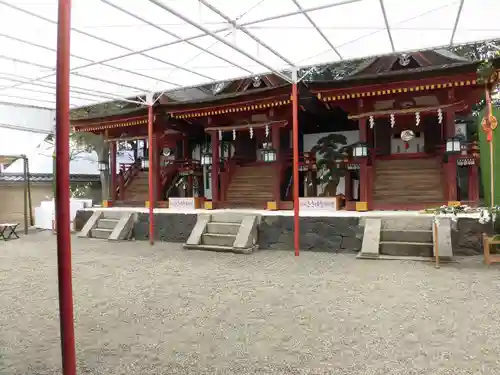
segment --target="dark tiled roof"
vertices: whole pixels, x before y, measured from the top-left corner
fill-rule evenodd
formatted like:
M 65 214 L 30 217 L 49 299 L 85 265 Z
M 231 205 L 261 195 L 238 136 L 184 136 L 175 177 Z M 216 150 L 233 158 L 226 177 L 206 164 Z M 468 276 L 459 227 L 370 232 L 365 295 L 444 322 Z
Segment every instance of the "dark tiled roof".
M 270 95 L 277 94 L 281 94 L 287 92 L 291 92 L 291 84 L 285 84 L 280 86 L 259 88 L 248 91 L 238 92 L 233 92 L 225 94 L 221 94 L 214 96 L 196 100 L 183 101 L 167 103 L 162 105 L 162 107 L 168 110 L 190 105 L 208 105 L 232 100 L 237 101 L 237 99 L 242 98 L 246 99 L 251 98 L 255 96 L 259 97 L 261 95 L 269 93 Z
M 75 118 L 71 119 L 71 123 L 76 126 L 85 124 L 85 122 L 94 120 L 98 120 L 102 119 L 109 120 L 113 118 L 119 119 L 122 117 L 127 117 L 136 116 L 147 115 L 147 107 L 136 107 L 134 108 L 125 108 L 121 110 L 109 111 L 104 111 L 101 113 L 92 113 L 87 116 Z
M 100 181 L 100 175 L 70 175 L 70 182 L 76 183 L 83 182 L 91 182 Z M 0 175 L 0 182 L 24 182 L 24 175 L 16 173 L 4 173 Z M 30 181 L 34 183 L 45 182 L 52 182 L 53 178 L 53 174 L 30 174 Z

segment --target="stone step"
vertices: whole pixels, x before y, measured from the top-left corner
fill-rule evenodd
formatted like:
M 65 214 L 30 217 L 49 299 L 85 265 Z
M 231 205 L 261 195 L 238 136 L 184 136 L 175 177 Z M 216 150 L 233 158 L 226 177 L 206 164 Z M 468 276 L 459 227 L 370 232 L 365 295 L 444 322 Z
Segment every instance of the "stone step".
M 108 239 L 111 234 L 113 231 L 109 229 L 95 228 L 91 230 L 91 238 Z
M 202 236 L 201 243 L 203 245 L 211 245 L 233 247 L 236 237 L 235 235 L 223 234 L 208 233 L 204 233 Z
M 419 197 L 417 194 L 412 196 L 404 196 L 396 197 L 392 198 L 387 196 L 374 196 L 374 201 L 377 203 L 389 203 L 391 204 L 410 203 L 427 204 L 431 207 L 441 206 L 445 200 L 442 195 L 433 197 Z
M 408 230 L 403 231 L 387 230 L 382 230 L 381 233 L 380 240 L 386 242 L 408 242 L 429 243 L 433 243 L 433 234 L 432 230 L 413 230 Z
M 387 175 L 399 173 L 405 173 L 405 171 L 410 171 L 422 175 L 429 173 L 438 173 L 440 170 L 437 165 L 421 166 L 412 166 L 396 165 L 398 166 L 390 165 L 375 165 L 375 169 L 376 173 L 382 173 Z
M 244 186 L 242 185 L 237 185 L 235 186 L 230 186 L 228 190 L 228 192 L 234 191 L 237 192 L 245 191 L 250 191 L 256 194 L 261 193 L 265 193 L 272 192 L 272 187 L 264 187 L 253 185 Z
M 431 195 L 430 193 L 423 195 L 416 193 L 408 192 L 405 194 L 395 192 L 395 194 L 384 194 L 376 191 L 373 195 L 374 200 L 378 201 L 393 202 L 406 202 L 404 201 L 413 202 L 442 202 L 445 200 L 443 194 L 440 192 L 433 192 Z
M 265 202 L 274 200 L 273 199 L 273 195 L 271 194 L 262 194 L 254 195 L 250 193 L 244 194 L 246 193 L 237 193 L 235 192 L 231 194 L 227 194 L 227 199 L 225 200 L 232 201 L 252 201 L 256 201 L 260 202 L 261 201 Z
M 412 230 L 432 230 L 432 217 L 414 216 L 395 216 L 397 217 L 385 218 L 382 219 L 381 228 L 383 230 L 401 231 Z
M 222 213 L 212 214 L 210 219 L 210 223 L 236 223 L 241 224 L 241 223 L 245 217 L 245 214 L 236 213 L 232 212 L 224 212 Z
M 206 251 L 227 252 L 231 252 L 241 254 L 248 254 L 252 253 L 255 249 L 236 249 L 232 247 L 227 246 L 207 245 L 186 245 L 186 243 L 183 247 L 188 250 L 201 250 Z
M 239 223 L 233 223 L 229 222 L 225 223 L 223 222 L 209 222 L 207 225 L 207 233 L 222 234 L 236 235 L 239 231 L 240 225 Z
M 103 214 L 101 218 L 101 220 L 104 219 L 119 220 L 123 214 L 123 211 L 105 210 L 103 210 Z
M 265 209 L 268 201 L 272 201 L 272 199 L 266 200 L 245 200 L 229 199 L 225 202 L 232 207 L 230 208 L 240 208 Z
M 428 184 L 417 182 L 415 184 L 411 184 L 407 180 L 405 186 L 393 186 L 398 182 L 394 182 L 394 184 L 384 182 L 383 184 L 377 184 L 374 188 L 374 192 L 378 192 L 382 193 L 387 191 L 397 193 L 407 192 L 407 194 L 410 194 L 418 192 L 424 194 L 430 192 L 438 192 L 442 191 L 442 184 Z
M 106 219 L 102 218 L 98 220 L 97 224 L 97 228 L 100 229 L 108 229 L 113 230 L 116 226 L 119 221 L 118 219 Z
M 252 190 L 250 191 L 257 192 L 264 191 L 264 192 L 273 190 L 273 186 L 271 185 L 250 184 L 231 184 L 228 189 L 228 191 L 247 191 Z
M 386 241 L 380 241 L 380 255 L 403 256 L 410 256 L 433 257 L 433 243 L 408 242 Z

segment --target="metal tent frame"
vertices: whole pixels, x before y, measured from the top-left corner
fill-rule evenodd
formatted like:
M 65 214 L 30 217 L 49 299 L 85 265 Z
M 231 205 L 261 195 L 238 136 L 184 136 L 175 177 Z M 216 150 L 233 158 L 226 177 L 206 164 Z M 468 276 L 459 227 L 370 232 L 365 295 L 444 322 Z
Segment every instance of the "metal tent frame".
M 388 0 L 306 0 L 287 0 L 185 0 L 167 3 L 159 0 L 74 0 L 73 22 L 75 26 L 71 28 L 71 0 L 52 0 L 27 4 L 12 0 L 0 0 L 0 41 L 3 47 L 0 53 L 0 102 L 41 105 L 48 108 L 56 108 L 56 214 L 58 218 L 57 242 L 63 374 L 76 375 L 76 360 L 73 321 L 71 245 L 69 222 L 69 109 L 117 99 L 143 104 L 149 108 L 148 124 L 150 144 L 152 140 L 152 120 L 153 92 L 164 92 L 271 72 L 292 83 L 294 180 L 298 181 L 298 104 L 297 97 L 298 69 L 337 61 L 441 47 L 500 38 L 500 29 L 495 27 L 500 7 L 498 0 L 423 0 L 416 1 Z M 298 184 L 294 184 L 295 255 L 299 254 L 299 237 Z M 153 221 L 153 208 L 150 204 L 149 219 Z M 74 42 L 70 52 L 70 35 Z M 150 173 L 150 195 L 153 186 Z

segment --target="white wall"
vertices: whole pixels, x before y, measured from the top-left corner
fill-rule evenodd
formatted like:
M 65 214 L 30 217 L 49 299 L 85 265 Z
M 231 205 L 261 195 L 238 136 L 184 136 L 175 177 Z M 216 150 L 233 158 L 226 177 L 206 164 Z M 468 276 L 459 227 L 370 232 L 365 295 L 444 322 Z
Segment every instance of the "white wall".
M 345 136 L 347 140 L 347 145 L 359 142 L 359 130 L 352 130 L 354 131 L 332 132 L 328 133 L 306 134 L 304 136 L 304 152 L 310 151 L 317 143 L 319 139 L 332 133 L 336 134 L 340 134 Z M 339 184 L 337 188 L 337 194 L 345 194 L 345 178 L 341 177 Z M 358 181 L 354 179 L 353 184 L 353 197 L 357 199 L 358 185 Z M 318 194 L 321 195 L 323 191 L 323 186 L 318 186 Z M 316 155 L 319 157 L 321 155 Z

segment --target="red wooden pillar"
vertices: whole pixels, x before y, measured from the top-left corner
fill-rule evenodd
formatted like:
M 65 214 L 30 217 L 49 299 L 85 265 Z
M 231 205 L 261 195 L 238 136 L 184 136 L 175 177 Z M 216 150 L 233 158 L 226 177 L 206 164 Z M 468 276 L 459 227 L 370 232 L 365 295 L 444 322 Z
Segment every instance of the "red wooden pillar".
M 154 218 L 155 196 L 155 180 L 156 182 L 155 163 L 154 156 L 155 154 L 153 126 L 154 119 L 153 108 L 152 104 L 148 106 L 148 149 L 149 169 L 148 178 L 149 200 L 149 236 L 150 244 L 153 245 L 154 243 Z
M 294 69 L 293 74 L 294 83 L 292 83 L 292 94 L 291 98 L 292 102 L 292 140 L 293 162 L 293 184 L 294 218 L 294 242 L 295 256 L 299 256 L 300 242 L 300 229 L 299 206 L 299 130 L 298 107 L 298 87 L 296 82 L 297 80 L 297 71 Z
M 117 168 L 116 170 L 117 162 L 117 143 L 118 142 L 114 141 L 110 143 L 110 150 L 111 158 L 110 162 L 111 164 L 110 168 L 111 178 L 111 200 L 116 202 L 117 198 Z
M 220 144 L 218 133 L 214 130 L 211 135 L 212 160 L 211 183 L 212 197 L 212 201 L 216 207 L 216 203 L 219 202 L 219 184 L 220 162 L 220 156 L 219 152 Z
M 281 172 L 282 170 L 281 166 L 282 164 L 280 148 L 281 149 L 280 143 L 281 127 L 276 125 L 272 129 L 272 144 L 276 152 L 275 174 L 273 194 L 273 199 L 276 203 L 276 204 L 279 209 L 281 197 L 281 182 L 282 174 Z
M 56 182 L 55 211 L 57 219 L 57 252 L 59 299 L 60 333 L 62 358 L 62 374 L 67 375 L 76 375 L 76 358 L 73 316 L 72 273 L 71 241 L 70 228 L 70 195 L 69 182 L 70 172 L 69 168 L 70 160 L 69 140 L 70 132 L 69 110 L 70 106 L 70 41 L 71 19 L 71 0 L 59 0 L 58 5 L 56 82 L 56 109 L 55 113 L 56 119 L 55 133 L 56 165 Z
M 183 151 L 183 158 L 184 160 L 191 159 L 191 155 L 189 155 L 189 145 L 187 136 L 184 136 L 182 141 Z
M 159 134 L 154 133 L 153 138 L 153 142 L 152 146 L 154 150 L 154 162 L 153 162 L 155 182 L 154 187 L 155 189 L 154 194 L 155 206 L 157 205 L 157 201 L 160 200 L 160 194 L 162 187 L 162 181 L 161 170 L 160 157 Z
M 162 175 L 162 171 L 164 167 L 163 163 L 161 162 L 162 158 L 162 154 L 163 148 L 160 144 L 160 143 L 164 144 L 160 140 L 160 136 L 161 135 L 157 134 L 155 147 L 157 151 L 157 158 L 155 164 L 155 165 L 157 169 L 156 173 L 158 177 L 157 176 L 156 193 L 156 201 L 163 201 L 163 188 L 164 190 L 163 181 L 163 177 L 167 177 Z
M 479 181 L 478 166 L 476 164 L 469 166 L 468 195 L 469 193 L 468 199 L 469 201 L 474 203 L 478 203 L 479 199 Z
M 448 189 L 448 198 L 447 196 L 448 201 L 457 201 L 458 197 L 457 188 L 457 157 L 454 155 L 448 155 L 448 161 L 446 167 L 446 178 Z
M 457 190 L 457 158 L 453 155 L 449 155 L 448 160 L 446 167 L 447 173 L 446 177 L 448 188 L 448 201 L 455 201 L 458 199 Z M 445 133 L 446 139 L 450 138 L 455 136 L 455 118 L 456 118 L 454 110 L 451 109 L 446 111 L 445 126 Z M 449 104 L 453 103 L 454 99 L 454 90 L 453 88 L 448 91 L 448 102 Z
M 370 187 L 369 180 L 369 174 L 368 165 L 365 157 L 360 163 L 360 175 L 359 184 L 360 194 L 359 201 L 368 203 L 369 199 L 369 191 Z M 359 134 L 359 138 L 360 142 L 366 143 L 368 138 L 367 123 L 366 118 L 358 119 Z M 359 99 L 358 104 L 358 113 L 362 113 L 363 111 L 364 104 L 362 99 Z
M 456 119 L 455 113 L 453 109 L 449 109 L 444 113 L 446 114 L 445 123 L 445 138 L 447 138 L 455 136 L 455 117 Z M 448 104 L 450 104 L 454 103 L 455 99 L 455 95 L 454 90 L 452 87 L 448 92 Z
M 361 118 L 358 120 L 359 134 L 359 141 L 362 142 L 367 142 L 368 136 L 367 123 L 366 118 Z M 363 99 L 359 99 L 358 102 L 358 113 L 363 113 L 364 105 Z
M 368 160 L 364 159 L 360 161 L 360 169 L 359 171 L 360 175 L 359 184 L 360 192 L 359 201 L 362 202 L 368 202 L 369 198 L 368 192 L 369 184 L 369 173 L 368 168 L 367 161 Z
M 351 173 L 350 171 L 346 171 L 344 178 L 345 183 L 344 184 L 345 186 L 344 191 L 345 189 L 345 194 L 346 202 L 352 201 L 353 199 L 352 188 L 353 190 L 352 177 Z
M 125 190 L 124 192 L 125 187 L 124 182 L 125 184 L 124 177 L 124 169 L 121 169 L 118 176 L 119 180 L 119 194 L 118 198 L 119 200 L 124 201 L 125 199 Z

